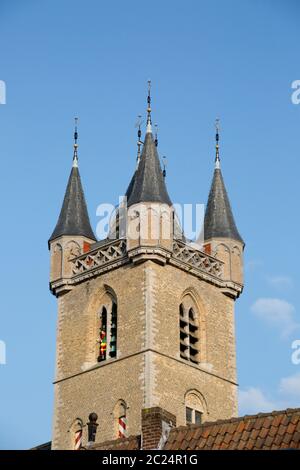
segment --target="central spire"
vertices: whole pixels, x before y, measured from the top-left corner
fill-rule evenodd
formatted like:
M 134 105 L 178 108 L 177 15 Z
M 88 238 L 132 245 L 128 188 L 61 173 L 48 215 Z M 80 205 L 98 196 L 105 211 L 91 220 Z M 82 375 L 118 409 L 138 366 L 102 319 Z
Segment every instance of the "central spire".
M 151 101 L 151 82 L 149 79 L 148 84 L 147 111 L 147 124 L 145 137 L 143 147 L 135 173 L 126 192 L 128 206 L 142 202 L 157 202 L 164 203 L 171 206 L 172 204 L 168 194 L 157 150 L 157 137 L 154 139 L 152 132 Z

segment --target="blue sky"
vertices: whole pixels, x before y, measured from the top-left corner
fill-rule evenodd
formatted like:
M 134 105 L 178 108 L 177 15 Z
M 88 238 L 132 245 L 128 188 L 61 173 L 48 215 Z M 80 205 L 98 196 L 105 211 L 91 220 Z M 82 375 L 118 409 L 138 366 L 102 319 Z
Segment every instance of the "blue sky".
M 55 346 L 56 302 L 48 290 L 49 259 L 47 241 L 57 219 L 72 161 L 73 116 L 80 116 L 79 139 L 80 168 L 93 227 L 97 224 L 96 209 L 101 202 L 116 202 L 126 188 L 134 168 L 136 152 L 136 115 L 145 112 L 146 81 L 151 76 L 153 87 L 153 118 L 159 125 L 159 152 L 168 157 L 167 184 L 173 201 L 184 203 L 206 202 L 212 176 L 214 152 L 214 119 L 221 117 L 221 156 L 223 173 L 239 229 L 246 242 L 245 259 L 245 291 L 236 305 L 237 356 L 241 414 L 300 405 L 300 366 L 291 363 L 292 341 L 300 339 L 299 296 L 299 141 L 300 107 L 291 102 L 291 83 L 300 78 L 298 51 L 300 2 L 271 0 L 186 1 L 166 0 L 162 2 L 114 1 L 0 0 L 0 80 L 6 81 L 7 103 L 0 106 L 0 126 L 2 246 L 0 340 L 5 341 L 7 350 L 7 365 L 0 365 L 0 448 L 26 448 L 51 439 Z

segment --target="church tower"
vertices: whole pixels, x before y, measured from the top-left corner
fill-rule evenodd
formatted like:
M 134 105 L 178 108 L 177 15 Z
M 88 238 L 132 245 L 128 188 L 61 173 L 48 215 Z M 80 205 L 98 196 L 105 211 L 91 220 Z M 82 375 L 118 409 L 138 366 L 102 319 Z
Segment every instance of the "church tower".
M 107 240 L 96 241 L 90 225 L 78 168 L 76 130 L 73 165 L 58 223 L 49 241 L 51 264 L 50 290 L 57 297 L 58 307 L 55 394 L 52 449 L 75 449 L 88 443 L 87 419 L 92 411 L 99 416 L 96 443 L 141 433 L 141 410 L 158 407 L 175 417 L 177 426 L 233 417 L 237 415 L 237 390 L 234 321 L 234 302 L 242 291 L 242 251 L 244 246 L 235 225 L 220 169 L 216 167 L 205 218 L 205 242 L 203 252 L 187 242 L 178 228 L 157 151 L 157 139 L 152 132 L 150 87 L 149 86 L 146 135 L 142 143 L 139 129 L 138 151 L 137 166 Z M 238 264 L 233 254 L 237 248 L 240 255 Z

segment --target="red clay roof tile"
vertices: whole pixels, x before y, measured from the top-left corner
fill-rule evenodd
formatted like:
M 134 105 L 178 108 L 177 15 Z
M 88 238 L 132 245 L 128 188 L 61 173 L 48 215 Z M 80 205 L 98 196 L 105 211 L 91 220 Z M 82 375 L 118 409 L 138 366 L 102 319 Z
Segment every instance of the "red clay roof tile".
M 206 422 L 199 426 L 194 425 L 184 426 L 172 429 L 168 439 L 164 447 L 165 450 L 183 450 L 187 449 L 192 450 L 201 449 L 205 450 L 216 449 L 236 449 L 240 450 L 247 449 L 259 449 L 300 448 L 300 409 L 290 409 L 288 410 L 278 411 L 271 413 L 261 413 L 257 415 L 247 416 L 214 422 Z M 91 449 L 112 450 L 119 450 L 130 449 L 135 450 L 140 448 L 140 436 L 131 436 L 131 437 L 93 445 Z

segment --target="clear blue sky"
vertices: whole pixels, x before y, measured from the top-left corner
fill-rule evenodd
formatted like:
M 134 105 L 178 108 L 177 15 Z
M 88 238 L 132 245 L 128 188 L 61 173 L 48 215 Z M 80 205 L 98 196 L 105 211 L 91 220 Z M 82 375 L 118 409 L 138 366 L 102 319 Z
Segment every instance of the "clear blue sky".
M 300 405 L 300 367 L 291 363 L 291 341 L 300 339 L 299 320 L 299 145 L 300 107 L 291 103 L 291 82 L 300 78 L 299 61 L 299 2 L 290 0 L 164 1 L 116 1 L 0 0 L 0 77 L 7 85 L 7 105 L 0 105 L 1 207 L 2 246 L 0 339 L 7 343 L 7 365 L 0 365 L 0 448 L 26 448 L 51 439 L 55 347 L 56 301 L 48 290 L 49 257 L 47 240 L 57 220 L 72 161 L 73 116 L 80 116 L 80 168 L 93 227 L 97 224 L 96 208 L 100 202 L 116 202 L 126 188 L 134 168 L 136 151 L 136 115 L 145 112 L 146 82 L 150 76 L 153 84 L 153 117 L 160 127 L 159 152 L 168 157 L 168 188 L 174 202 L 205 203 L 212 177 L 214 152 L 214 118 L 221 117 L 221 153 L 223 173 L 239 229 L 246 242 L 245 261 L 246 290 L 236 305 L 236 321 L 238 376 L 241 390 L 241 414 L 283 407 Z

